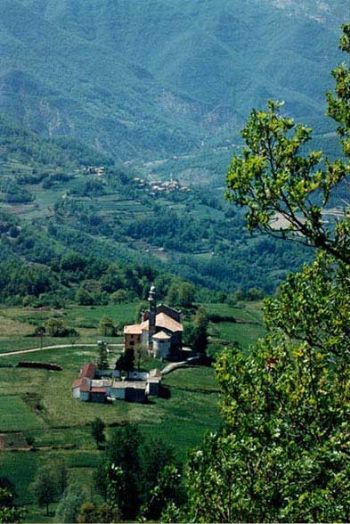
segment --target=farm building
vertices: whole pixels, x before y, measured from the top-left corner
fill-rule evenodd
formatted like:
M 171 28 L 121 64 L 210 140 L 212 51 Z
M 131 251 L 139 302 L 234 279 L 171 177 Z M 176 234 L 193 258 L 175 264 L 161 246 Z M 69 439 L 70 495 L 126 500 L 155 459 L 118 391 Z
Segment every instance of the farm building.
M 182 338 L 183 326 L 181 322 L 181 312 L 163 304 L 156 305 L 156 288 L 152 286 L 148 297 L 149 309 L 143 313 L 141 324 L 127 325 L 124 329 L 124 333 L 125 351 L 134 350 L 137 346 L 146 349 L 156 357 L 163 359 L 176 358 L 182 348 Z
M 83 366 L 81 370 L 79 379 L 74 382 L 72 386 L 72 390 L 73 398 L 83 401 L 87 401 L 103 403 L 107 401 L 124 400 L 134 402 L 147 402 L 148 396 L 158 396 L 160 391 L 161 375 L 158 370 L 153 370 L 148 373 L 141 373 L 134 371 L 127 372 L 123 376 L 119 370 L 98 370 L 94 364 L 90 363 Z

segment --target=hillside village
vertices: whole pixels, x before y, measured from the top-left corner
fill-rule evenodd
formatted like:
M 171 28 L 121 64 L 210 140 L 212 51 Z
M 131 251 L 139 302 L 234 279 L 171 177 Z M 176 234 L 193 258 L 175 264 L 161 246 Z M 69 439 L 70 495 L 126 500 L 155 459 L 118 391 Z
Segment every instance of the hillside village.
M 349 428 L 350 310 L 350 43 L 349 0 L 217 0 L 67 1 L 3 0 L 0 21 L 0 60 L 0 523 L 177 523 L 350 522 Z
M 138 177 L 134 177 L 132 181 L 136 184 L 137 188 L 146 191 L 150 196 L 154 196 L 157 194 L 178 192 L 187 193 L 191 191 L 190 187 L 185 185 L 181 184 L 179 180 L 171 178 L 170 180 L 164 180 L 164 181 L 148 179 Z
M 133 362 L 137 351 L 145 351 L 148 355 L 161 360 L 179 361 L 192 356 L 192 351 L 183 351 L 182 342 L 183 325 L 181 321 L 181 312 L 166 305 L 162 304 L 157 305 L 156 288 L 152 285 L 149 292 L 148 301 L 149 306 L 147 310 L 142 312 L 142 323 L 124 326 L 124 354 L 129 362 Z M 161 373 L 156 368 L 147 373 L 128 369 L 120 370 L 117 362 L 115 370 L 103 369 L 98 369 L 94 363 L 87 363 L 81 368 L 79 378 L 72 384 L 72 393 L 74 398 L 82 401 L 101 402 L 112 402 L 116 400 L 124 400 L 140 402 L 146 402 L 149 396 L 159 396 L 161 389 Z M 104 344 L 101 340 L 100 344 Z

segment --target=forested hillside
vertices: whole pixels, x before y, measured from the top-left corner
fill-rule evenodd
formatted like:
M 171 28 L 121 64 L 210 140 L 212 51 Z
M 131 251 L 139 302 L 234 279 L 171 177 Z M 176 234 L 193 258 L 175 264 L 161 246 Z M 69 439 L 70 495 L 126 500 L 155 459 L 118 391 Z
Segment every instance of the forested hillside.
M 323 94 L 330 82 L 328 71 L 338 59 L 336 47 L 337 30 L 346 10 L 347 0 L 320 2 L 284 2 L 224 0 L 191 1 L 177 0 L 146 0 L 131 2 L 123 0 L 102 0 L 98 2 L 41 0 L 1 0 L 0 40 L 2 59 L 0 70 L 0 111 L 46 136 L 70 136 L 82 139 L 98 150 L 107 152 L 121 160 L 143 161 L 185 155 L 185 171 L 190 157 L 190 168 L 201 167 L 203 176 L 215 173 L 223 154 L 227 162 L 249 108 L 261 106 L 268 97 L 285 99 L 287 111 L 313 125 L 322 134 L 331 130 L 321 122 L 325 109 Z
M 3 272 L 8 280 L 14 260 L 19 268 L 24 264 L 40 264 L 40 273 L 46 275 L 47 285 L 38 288 L 21 286 L 5 286 L 3 298 L 11 296 L 13 300 L 22 300 L 28 293 L 37 296 L 49 293 L 45 300 L 52 300 L 52 293 L 73 298 L 77 287 L 90 278 L 101 280 L 111 262 L 122 263 L 124 268 L 133 264 L 151 266 L 156 273 L 170 272 L 205 288 L 217 289 L 227 292 L 256 288 L 271 293 L 290 269 L 300 266 L 306 258 L 305 250 L 276 240 L 242 233 L 243 214 L 229 207 L 223 200 L 221 192 L 186 186 L 175 179 L 160 183 L 149 177 L 134 176 L 138 173 L 116 165 L 113 160 L 69 139 L 44 139 L 36 134 L 2 119 L 0 123 L 0 145 L 2 152 L 2 161 L 0 165 L 1 233 L 2 262 L 9 261 L 9 269 Z M 58 275 L 63 271 L 62 260 L 68 249 L 69 254 L 78 252 L 83 261 L 75 262 L 82 273 L 71 281 L 71 275 L 62 280 Z M 98 293 L 105 291 L 102 285 L 94 286 L 91 282 L 88 287 L 98 292 L 97 301 L 106 300 Z M 138 296 L 142 296 L 143 286 L 130 287 Z M 96 268 L 95 276 L 88 275 L 89 264 Z M 13 273 L 15 281 L 19 282 L 16 269 Z M 120 283 L 108 291 L 116 291 Z
M 0 461 L 0 522 L 348 522 L 350 513 L 349 437 L 350 213 L 349 199 L 350 153 L 350 24 L 343 24 L 349 0 L 0 0 Z M 78 370 L 98 367 L 89 374 Z

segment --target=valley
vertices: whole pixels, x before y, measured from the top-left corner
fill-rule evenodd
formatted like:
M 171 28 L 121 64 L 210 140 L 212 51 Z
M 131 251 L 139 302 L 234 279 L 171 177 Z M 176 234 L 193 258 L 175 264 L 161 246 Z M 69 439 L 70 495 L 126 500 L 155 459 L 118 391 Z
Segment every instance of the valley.
M 345 522 L 350 512 L 347 441 L 350 297 L 349 276 L 350 71 L 344 53 L 350 53 L 350 24 L 345 24 L 349 0 L 98 0 L 0 0 L 0 471 L 0 522 Z

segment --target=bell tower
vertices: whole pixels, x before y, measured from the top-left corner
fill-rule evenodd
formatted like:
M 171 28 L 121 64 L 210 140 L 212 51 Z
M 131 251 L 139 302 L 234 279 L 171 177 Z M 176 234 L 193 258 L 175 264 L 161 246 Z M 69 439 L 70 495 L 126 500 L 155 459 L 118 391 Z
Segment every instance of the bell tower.
M 148 295 L 149 311 L 149 322 L 148 345 L 148 350 L 152 350 L 153 346 L 153 342 L 152 338 L 156 331 L 156 289 L 154 285 L 152 285 L 150 289 L 149 296 Z

